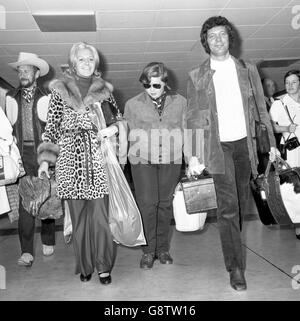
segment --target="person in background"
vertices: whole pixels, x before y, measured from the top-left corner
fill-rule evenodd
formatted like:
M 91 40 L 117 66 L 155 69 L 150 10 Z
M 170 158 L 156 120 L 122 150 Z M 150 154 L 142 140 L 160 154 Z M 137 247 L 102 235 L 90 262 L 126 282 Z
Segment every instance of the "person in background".
M 109 227 L 108 208 L 108 201 L 109 193 L 106 170 L 103 156 L 100 147 L 102 137 L 111 137 L 118 132 L 117 118 L 114 112 L 118 110 L 116 103 L 112 94 L 113 89 L 112 85 L 102 79 L 98 70 L 100 59 L 96 48 L 89 44 L 79 42 L 72 46 L 69 53 L 69 67 L 62 78 L 53 80 L 50 84 L 51 94 L 47 122 L 42 138 L 43 142 L 38 148 L 39 176 L 48 175 L 49 165 L 55 164 L 58 197 L 67 201 L 72 225 L 72 241 L 74 248 L 76 264 L 75 273 L 80 273 L 80 281 L 85 282 L 90 281 L 93 273 L 96 268 L 101 284 L 106 285 L 111 283 L 111 273 L 115 257 L 115 252 L 112 235 Z M 101 128 L 101 113 L 103 112 L 108 128 Z
M 264 96 L 266 103 L 267 110 L 269 111 L 273 102 L 274 102 L 274 95 L 276 91 L 276 87 L 275 83 L 272 79 L 268 78 L 263 78 L 262 81 L 263 88 L 264 92 Z
M 284 80 L 285 88 L 287 93 L 279 100 L 275 100 L 270 109 L 270 114 L 273 126 L 275 132 L 283 135 L 281 142 L 283 144 L 285 139 L 291 138 L 296 136 L 299 141 L 300 137 L 300 70 L 290 70 L 284 75 Z M 287 150 L 286 160 L 288 164 L 292 167 L 300 167 L 300 146 L 291 151 Z M 295 224 L 295 229 L 296 237 L 300 240 L 300 224 Z
M 0 107 L 0 125 L 1 123 L 0 130 L 0 180 L 1 184 L 0 189 L 0 215 L 10 212 L 12 210 L 10 204 L 7 194 L 6 186 L 2 180 L 5 180 L 5 172 L 4 156 L 9 155 L 11 147 L 14 141 L 14 138 L 12 134 L 13 130 L 11 125 L 9 121 L 6 116 L 2 107 Z
M 255 131 L 254 112 L 254 99 L 249 99 L 251 85 L 249 80 L 251 76 L 253 88 L 253 94 L 255 95 L 261 120 L 266 124 L 271 145 L 270 158 L 275 160 L 275 141 L 268 113 L 266 109 L 261 81 L 256 66 L 249 63 L 244 63 L 238 60 L 230 54 L 230 50 L 234 45 L 234 30 L 232 25 L 224 16 L 214 16 L 206 20 L 202 26 L 200 35 L 202 44 L 209 57 L 200 67 L 191 71 L 188 78 L 187 91 L 188 110 L 187 115 L 187 127 L 195 132 L 192 142 L 199 140 L 201 148 L 198 152 L 194 149 L 189 160 L 188 175 L 201 174 L 205 166 L 212 175 L 214 181 L 217 199 L 217 219 L 226 269 L 229 273 L 231 287 L 235 290 L 242 291 L 248 289 L 245 277 L 246 262 L 242 245 L 241 235 L 242 221 L 246 208 L 251 172 L 255 177 L 257 173 L 257 162 L 256 143 L 253 135 Z
M 37 82 L 39 78 L 48 74 L 49 66 L 47 62 L 39 57 L 34 53 L 20 52 L 17 62 L 8 64 L 16 70 L 20 84 L 17 89 L 7 93 L 5 110 L 8 118 L 13 126 L 13 133 L 16 137 L 18 146 L 24 166 L 25 172 L 30 176 L 38 176 L 38 164 L 36 160 L 38 146 L 41 141 L 41 136 L 45 126 L 49 101 L 49 97 Z M 34 260 L 34 253 L 33 249 L 35 226 L 35 217 L 30 214 L 24 207 L 20 197 L 19 208 L 19 215 L 18 226 L 19 238 L 21 246 L 21 256 L 17 263 L 22 266 L 31 266 Z M 50 218 L 41 221 L 41 239 L 43 244 L 42 251 L 45 256 L 49 256 L 54 253 L 55 237 L 55 220 Z
M 143 92 L 125 102 L 124 117 L 128 123 L 130 144 L 128 156 L 130 161 L 136 199 L 142 216 L 147 245 L 142 246 L 143 255 L 140 261 L 140 269 L 151 269 L 156 258 L 163 264 L 173 264 L 173 259 L 169 253 L 170 245 L 169 235 L 170 229 L 170 222 L 173 216 L 172 202 L 174 190 L 180 178 L 183 144 L 181 140 L 174 144 L 169 140 L 165 141 L 170 135 L 171 131 L 177 131 L 180 138 L 185 127 L 186 99 L 178 93 L 171 91 L 167 84 L 168 80 L 168 72 L 163 63 L 159 62 L 150 62 L 143 70 L 139 80 L 143 87 Z M 139 151 L 135 150 L 136 143 L 140 147 Z

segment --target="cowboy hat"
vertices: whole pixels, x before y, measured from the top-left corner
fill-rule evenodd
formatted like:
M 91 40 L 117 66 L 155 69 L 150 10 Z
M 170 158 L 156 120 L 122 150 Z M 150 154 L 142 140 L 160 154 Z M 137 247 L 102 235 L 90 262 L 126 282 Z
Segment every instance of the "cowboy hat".
M 37 67 L 40 71 L 40 76 L 42 76 L 46 75 L 49 71 L 49 67 L 48 63 L 44 60 L 40 58 L 35 54 L 31 53 L 21 52 L 19 54 L 18 61 L 13 63 L 9 63 L 8 66 L 9 64 L 12 68 L 16 69 L 20 66 L 25 65 L 31 65 Z

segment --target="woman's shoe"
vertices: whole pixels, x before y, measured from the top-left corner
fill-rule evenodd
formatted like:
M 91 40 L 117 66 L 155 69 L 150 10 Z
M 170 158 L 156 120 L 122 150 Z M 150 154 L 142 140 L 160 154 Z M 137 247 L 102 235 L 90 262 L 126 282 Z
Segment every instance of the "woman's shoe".
M 300 240 L 300 234 L 296 234 L 296 238 Z
M 80 280 L 83 282 L 87 282 L 91 280 L 92 274 L 86 275 L 86 276 L 82 274 L 80 274 Z
M 112 281 L 111 276 L 109 272 L 101 272 L 103 273 L 98 273 L 100 282 L 101 284 L 106 285 L 110 284 Z
M 140 268 L 145 269 L 151 269 L 153 266 L 155 259 L 155 255 L 152 253 L 144 253 L 142 256 L 140 263 Z

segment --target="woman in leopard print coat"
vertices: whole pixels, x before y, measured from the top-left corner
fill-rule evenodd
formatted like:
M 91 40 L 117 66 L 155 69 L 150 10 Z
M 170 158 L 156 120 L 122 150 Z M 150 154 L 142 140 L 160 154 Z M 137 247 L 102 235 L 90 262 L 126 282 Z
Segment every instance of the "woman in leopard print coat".
M 108 216 L 108 196 L 109 192 L 104 161 L 99 145 L 103 136 L 110 136 L 118 131 L 118 124 L 117 117 L 110 111 L 109 105 L 117 109 L 115 101 L 112 95 L 112 85 L 104 81 L 96 71 L 99 64 L 99 55 L 93 46 L 83 43 L 76 43 L 71 49 L 69 57 L 70 70 L 66 73 L 64 79 L 56 79 L 50 83 L 51 95 L 45 131 L 42 136 L 43 142 L 38 149 L 39 175 L 48 174 L 48 165 L 55 165 L 56 179 L 58 184 L 57 191 L 59 197 L 67 200 L 70 211 L 73 229 L 73 239 L 76 261 L 76 273 L 80 273 L 80 279 L 84 282 L 90 280 L 95 267 L 98 270 L 101 284 L 108 284 L 112 281 L 110 274 L 114 259 L 114 252 L 113 239 L 109 229 Z M 102 129 L 100 123 L 99 106 L 109 127 Z

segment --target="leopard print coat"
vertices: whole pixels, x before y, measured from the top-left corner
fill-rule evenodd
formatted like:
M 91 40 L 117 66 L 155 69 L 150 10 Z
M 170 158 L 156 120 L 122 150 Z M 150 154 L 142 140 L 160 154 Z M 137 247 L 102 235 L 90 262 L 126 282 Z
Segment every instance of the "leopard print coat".
M 43 143 L 38 147 L 38 162 L 47 161 L 51 164 L 55 164 L 55 172 L 57 183 L 57 196 L 63 199 L 93 199 L 100 198 L 108 193 L 107 176 L 103 156 L 99 147 L 99 143 L 97 137 L 97 130 L 102 128 L 97 128 L 92 120 L 91 113 L 91 109 L 95 108 L 95 103 L 101 103 L 108 101 L 117 108 L 116 104 L 111 92 L 112 86 L 100 78 L 94 78 L 86 96 L 82 99 L 79 89 L 76 85 L 74 78 L 69 77 L 62 80 L 55 80 L 50 83 L 51 95 L 45 131 L 42 136 Z

